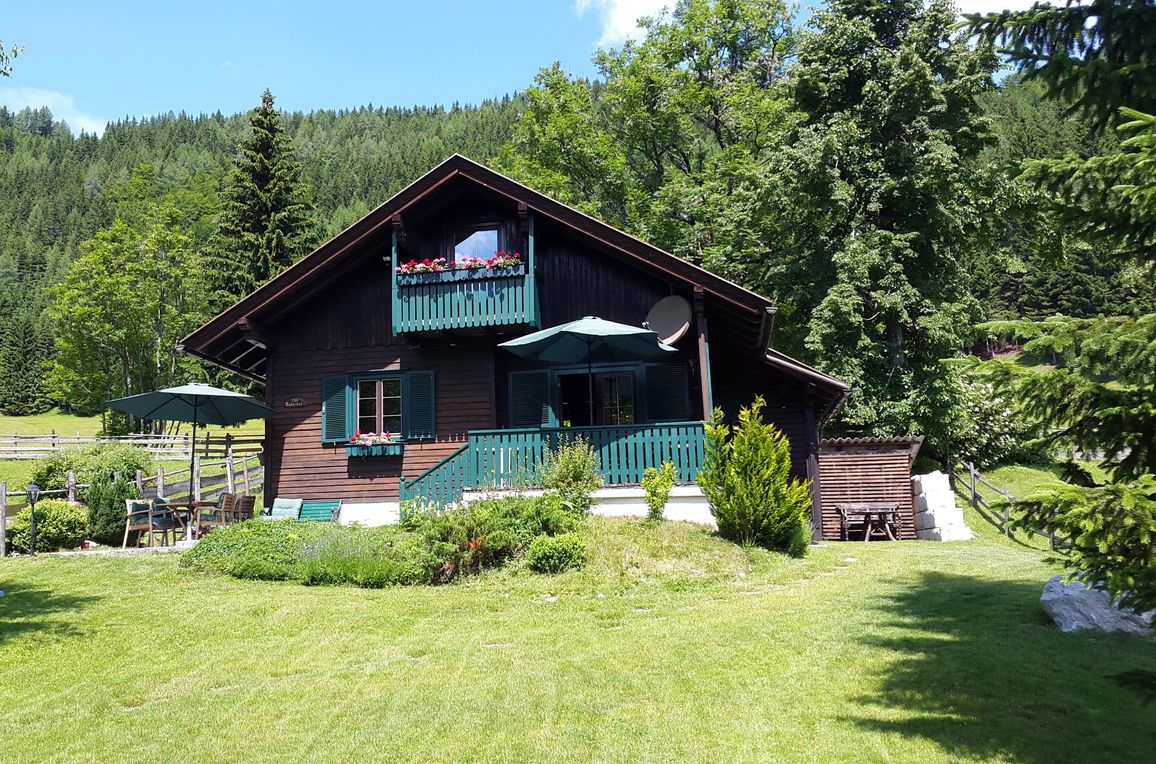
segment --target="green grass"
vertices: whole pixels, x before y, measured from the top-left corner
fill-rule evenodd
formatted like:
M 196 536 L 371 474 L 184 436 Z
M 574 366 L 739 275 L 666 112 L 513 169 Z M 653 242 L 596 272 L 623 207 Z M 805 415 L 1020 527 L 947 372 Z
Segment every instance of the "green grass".
M 83 417 L 54 410 L 44 414 L 20 417 L 0 415 L 0 437 L 14 435 L 48 435 L 54 432 L 60 435 L 97 435 L 101 428 L 101 420 L 99 416 Z M 213 438 L 224 437 L 224 433 L 232 433 L 234 437 L 249 436 L 263 436 L 265 423 L 261 420 L 251 420 L 235 427 L 216 427 L 198 428 L 198 440 L 204 432 L 210 432 Z M 187 434 L 190 426 L 183 423 L 181 432 Z
M 514 567 L 457 585 L 369 590 L 312 587 L 196 575 L 179 569 L 175 557 L 21 559 L 0 561 L 0 726 L 7 760 L 247 760 L 582 761 L 586 760 L 1016 762 L 1147 761 L 1156 742 L 1156 706 L 1145 709 L 1106 677 L 1131 667 L 1156 668 L 1156 647 L 1134 639 L 1061 634 L 1047 623 L 1037 600 L 1050 570 L 1039 554 L 992 535 L 970 543 L 829 544 L 801 560 L 744 551 L 689 525 L 593 520 L 586 531 L 592 560 L 585 570 L 544 577 Z

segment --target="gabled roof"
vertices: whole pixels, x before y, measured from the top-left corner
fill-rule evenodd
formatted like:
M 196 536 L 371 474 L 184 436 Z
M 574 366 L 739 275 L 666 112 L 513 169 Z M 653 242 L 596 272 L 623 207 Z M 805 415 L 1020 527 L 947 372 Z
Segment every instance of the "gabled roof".
M 274 278 L 188 335 L 181 343 L 184 351 L 260 382 L 263 355 L 248 353 L 244 369 L 219 354 L 224 346 L 235 345 L 247 337 L 254 348 L 263 349 L 258 327 L 271 323 L 361 260 L 361 245 L 384 231 L 410 208 L 457 180 L 465 180 L 524 206 L 533 214 L 551 219 L 646 269 L 661 271 L 670 278 L 701 289 L 707 299 L 758 327 L 774 309 L 770 300 L 549 197 L 461 155 L 455 154 Z M 767 351 L 767 362 L 803 377 L 839 396 L 849 389 L 845 384 L 775 351 Z

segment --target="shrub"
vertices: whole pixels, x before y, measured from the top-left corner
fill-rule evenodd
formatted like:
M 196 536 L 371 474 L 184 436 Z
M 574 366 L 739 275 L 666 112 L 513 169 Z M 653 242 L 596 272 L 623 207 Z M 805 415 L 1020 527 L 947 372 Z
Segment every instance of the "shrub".
M 87 516 L 84 509 L 73 505 L 62 499 L 46 499 L 36 503 L 36 551 L 52 551 L 76 548 L 84 541 L 87 530 Z M 26 507 L 8 522 L 8 543 L 15 549 L 22 552 L 30 552 L 30 523 L 32 511 L 31 507 Z
M 134 484 L 123 478 L 118 481 L 102 479 L 96 481 L 84 492 L 83 497 L 88 513 L 89 537 L 103 544 L 116 545 L 123 542 L 126 517 L 125 500 L 138 498 L 139 494 Z
M 657 521 L 662 519 L 664 509 L 676 479 L 676 472 L 674 464 L 670 462 L 663 462 L 660 468 L 649 467 L 644 472 L 642 483 L 648 508 L 648 515 L 651 520 Z
M 524 495 L 492 499 L 484 499 L 461 508 L 440 509 L 433 507 L 411 510 L 406 519 L 405 528 L 423 536 L 438 562 L 434 577 L 437 582 L 446 582 L 463 575 L 478 573 L 484 568 L 498 565 L 525 549 L 537 535 L 564 532 L 574 528 L 578 521 L 559 496 L 528 497 Z
M 526 551 L 526 563 L 531 570 L 540 573 L 559 573 L 567 570 L 583 568 L 587 560 L 587 551 L 584 540 L 577 534 L 570 533 L 556 536 L 540 535 L 533 540 Z
M 350 584 L 366 588 L 379 588 L 390 585 L 430 583 L 436 566 L 436 560 L 420 535 L 404 531 L 396 527 L 343 529 L 337 532 L 325 535 L 312 544 L 306 545 L 303 557 L 298 567 L 299 578 L 306 584 Z
M 580 521 L 556 496 L 529 497 L 518 496 L 478 501 L 468 507 L 443 509 L 408 503 L 400 526 L 369 528 L 318 523 L 275 522 L 255 520 L 216 529 L 181 557 L 181 566 L 226 574 L 242 578 L 299 580 L 309 584 L 351 584 L 364 587 L 379 587 L 396 584 L 440 583 L 499 564 L 524 551 L 537 536 L 564 533 L 574 530 Z
M 69 471 L 75 472 L 78 483 L 89 484 L 102 480 L 111 480 L 117 472 L 127 479 L 134 477 L 137 470 L 150 472 L 153 464 L 152 458 L 143 449 L 129 444 L 115 443 L 98 443 L 80 450 L 61 452 L 37 462 L 32 474 L 31 481 L 46 490 L 66 488 Z
M 541 465 L 542 485 L 548 489 L 554 491 L 571 510 L 578 514 L 586 514 L 592 505 L 592 493 L 602 487 L 603 482 L 599 469 L 598 457 L 593 447 L 581 437 L 559 443 L 557 448 L 547 451 Z
M 736 428 L 724 423 L 721 410 L 716 409 L 711 423 L 707 425 L 705 462 L 697 480 L 708 500 L 720 534 L 725 538 L 744 545 L 755 545 L 797 556 L 805 555 L 809 542 L 808 521 L 811 507 L 810 482 L 790 478 L 790 452 L 788 438 L 772 424 L 763 423 L 761 414 L 765 401 L 759 395 L 748 408 L 741 409 Z
M 215 529 L 181 557 L 182 566 L 210 572 L 224 573 L 243 578 L 278 580 L 296 578 L 296 567 L 303 558 L 307 543 L 314 542 L 334 527 L 326 524 L 252 520 Z
M 997 388 L 995 384 L 976 375 L 965 373 L 961 377 L 963 409 L 960 421 L 952 435 L 953 456 L 973 463 L 979 470 L 1012 463 L 1045 463 L 1050 461 L 1049 445 L 1039 438 L 1039 429 L 1025 422 L 1025 417 L 1018 411 L 1010 394 Z

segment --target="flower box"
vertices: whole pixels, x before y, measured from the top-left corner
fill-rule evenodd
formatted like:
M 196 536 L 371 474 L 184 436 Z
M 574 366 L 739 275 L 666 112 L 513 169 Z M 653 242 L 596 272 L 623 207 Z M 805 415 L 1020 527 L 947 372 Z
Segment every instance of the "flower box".
M 403 443 L 394 443 L 367 445 L 350 445 L 346 446 L 347 457 L 351 458 L 356 457 L 379 457 L 398 456 L 402 455 Z
M 396 274 L 397 282 L 400 286 L 460 281 L 479 280 L 521 276 L 525 274 L 525 263 L 519 263 L 518 265 L 495 268 L 473 268 Z

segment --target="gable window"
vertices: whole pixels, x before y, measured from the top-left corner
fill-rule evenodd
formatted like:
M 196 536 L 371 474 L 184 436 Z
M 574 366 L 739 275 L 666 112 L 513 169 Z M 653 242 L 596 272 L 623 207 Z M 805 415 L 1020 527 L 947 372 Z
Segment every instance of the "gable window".
M 356 415 L 357 431 L 363 433 L 388 433 L 399 436 L 402 431 L 402 380 L 396 377 L 379 379 L 360 379 L 357 384 L 357 406 Z
M 494 257 L 496 252 L 503 249 L 503 239 L 501 226 L 494 224 L 487 224 L 459 229 L 455 234 L 452 255 L 452 261 L 457 262 L 475 259 L 489 259 Z

